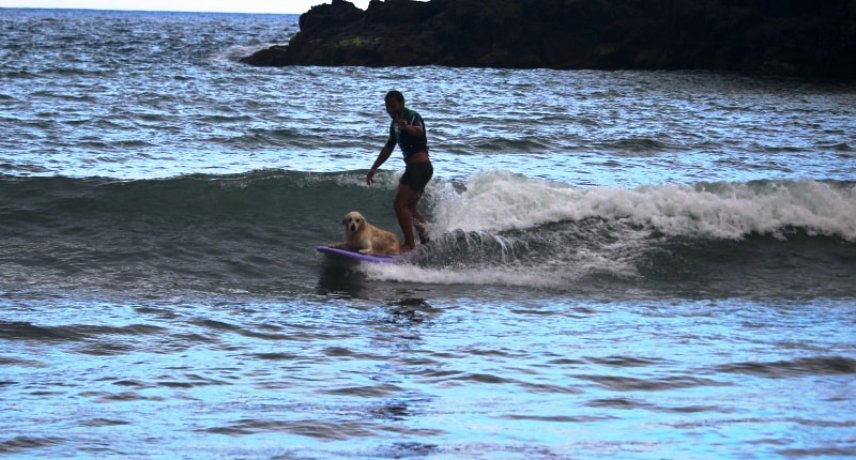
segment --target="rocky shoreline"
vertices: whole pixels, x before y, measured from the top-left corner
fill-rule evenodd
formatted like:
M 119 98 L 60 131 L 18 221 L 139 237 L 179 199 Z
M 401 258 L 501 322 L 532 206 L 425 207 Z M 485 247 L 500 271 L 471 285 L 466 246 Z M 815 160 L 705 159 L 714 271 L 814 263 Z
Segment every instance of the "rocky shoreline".
M 701 69 L 848 79 L 856 78 L 856 2 L 848 0 L 432 0 L 426 3 L 410 0 L 373 0 L 365 11 L 344 0 L 333 0 L 332 4 L 317 5 L 299 18 L 300 31 L 285 45 L 262 50 L 240 60 L 247 64 L 259 66 L 286 66 L 293 65 L 389 67 L 434 65 L 461 67 L 584 69 Z

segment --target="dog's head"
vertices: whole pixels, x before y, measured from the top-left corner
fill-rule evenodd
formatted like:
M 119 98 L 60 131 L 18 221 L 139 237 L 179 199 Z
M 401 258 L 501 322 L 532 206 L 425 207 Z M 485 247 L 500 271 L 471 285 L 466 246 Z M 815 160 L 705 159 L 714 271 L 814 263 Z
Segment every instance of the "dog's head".
M 345 216 L 342 222 L 347 232 L 354 233 L 358 232 L 365 222 L 365 219 L 362 214 L 356 211 L 351 211 L 345 215 Z

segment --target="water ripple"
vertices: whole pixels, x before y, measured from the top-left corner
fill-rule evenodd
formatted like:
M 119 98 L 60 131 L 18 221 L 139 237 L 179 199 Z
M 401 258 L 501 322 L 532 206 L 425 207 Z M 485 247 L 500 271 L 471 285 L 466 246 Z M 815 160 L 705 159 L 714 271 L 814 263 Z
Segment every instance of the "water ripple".
M 762 377 L 773 378 L 796 377 L 808 375 L 845 375 L 856 374 L 856 360 L 838 356 L 822 357 L 802 358 L 794 360 L 771 362 L 746 362 L 722 365 L 716 368 L 717 372 L 748 374 Z

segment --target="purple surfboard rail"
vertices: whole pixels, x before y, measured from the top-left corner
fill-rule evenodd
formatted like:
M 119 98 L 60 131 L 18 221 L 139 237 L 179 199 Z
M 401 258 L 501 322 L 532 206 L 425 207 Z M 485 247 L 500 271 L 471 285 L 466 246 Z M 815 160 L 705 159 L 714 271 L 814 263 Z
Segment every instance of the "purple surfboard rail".
M 353 251 L 342 249 L 325 246 L 318 246 L 316 251 L 326 254 L 336 256 L 355 261 L 374 263 L 392 263 L 402 258 L 402 256 L 376 256 L 363 254 Z

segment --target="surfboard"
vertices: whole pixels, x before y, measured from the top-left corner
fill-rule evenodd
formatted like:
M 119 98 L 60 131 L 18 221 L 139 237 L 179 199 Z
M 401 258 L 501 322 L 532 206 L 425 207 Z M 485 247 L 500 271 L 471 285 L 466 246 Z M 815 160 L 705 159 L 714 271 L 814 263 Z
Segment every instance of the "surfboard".
M 358 252 L 326 246 L 318 246 L 316 250 L 326 255 L 342 259 L 360 262 L 377 263 L 392 263 L 402 258 L 404 256 L 377 256 L 362 254 Z

